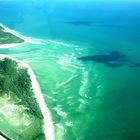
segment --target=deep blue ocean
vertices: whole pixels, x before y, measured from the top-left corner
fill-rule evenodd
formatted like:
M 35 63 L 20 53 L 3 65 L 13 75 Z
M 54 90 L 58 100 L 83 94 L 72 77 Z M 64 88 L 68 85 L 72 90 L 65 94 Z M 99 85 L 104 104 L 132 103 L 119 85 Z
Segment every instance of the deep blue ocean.
M 0 22 L 6 26 L 20 33 L 25 36 L 42 40 L 43 44 L 30 44 L 22 45 L 18 47 L 9 49 L 1 49 L 0 53 L 7 54 L 24 61 L 30 65 L 36 75 L 47 105 L 51 112 L 55 129 L 56 140 L 140 140 L 140 56 L 140 2 L 138 1 L 103 2 L 89 1 L 86 2 L 82 1 L 53 1 L 53 2 L 42 0 L 40 2 L 35 0 L 29 1 L 6 1 L 0 0 Z

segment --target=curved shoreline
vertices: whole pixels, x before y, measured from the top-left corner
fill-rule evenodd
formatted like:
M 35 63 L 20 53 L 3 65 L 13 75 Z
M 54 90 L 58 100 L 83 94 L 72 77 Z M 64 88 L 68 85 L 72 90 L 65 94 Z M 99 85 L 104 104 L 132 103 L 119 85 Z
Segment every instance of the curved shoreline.
M 32 84 L 33 91 L 37 102 L 38 103 L 44 119 L 43 118 L 44 124 L 44 132 L 46 139 L 47 140 L 55 140 L 54 131 L 53 123 L 52 121 L 51 114 L 45 103 L 43 96 L 41 92 L 41 90 L 37 81 L 35 75 L 29 65 L 20 60 L 18 60 L 14 58 L 7 55 L 0 54 L 0 60 L 5 59 L 3 58 L 8 58 L 13 60 L 17 62 L 19 66 L 20 67 L 27 68 L 28 73 L 30 77 Z
M 40 42 L 39 39 L 35 39 L 30 37 L 26 37 L 20 33 L 13 30 L 7 27 L 1 23 L 0 22 L 0 27 L 4 28 L 3 32 L 4 30 L 4 32 L 8 32 L 12 34 L 17 37 L 21 38 L 21 39 L 25 41 L 21 43 L 14 43 L 8 44 L 10 43 L 6 44 L 0 44 L 0 48 L 2 49 L 3 48 L 10 48 L 17 47 L 17 46 L 29 43 L 34 44 L 42 44 L 41 40 Z

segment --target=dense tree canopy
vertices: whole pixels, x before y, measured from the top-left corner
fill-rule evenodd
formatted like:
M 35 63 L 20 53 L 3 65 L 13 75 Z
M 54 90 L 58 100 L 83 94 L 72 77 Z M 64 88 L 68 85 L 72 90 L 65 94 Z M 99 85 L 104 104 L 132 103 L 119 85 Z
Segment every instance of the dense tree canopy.
M 34 94 L 32 88 L 31 80 L 26 68 L 22 68 L 18 67 L 18 66 L 17 62 L 12 60 L 8 58 L 4 58 L 6 59 L 0 60 L 0 96 L 2 96 L 5 94 L 7 94 L 11 96 L 15 102 L 15 103 L 19 105 L 23 105 L 27 108 L 26 110 L 27 112 L 37 116 L 37 117 L 42 118 L 42 115 L 39 107 L 35 99 Z M 18 100 L 16 103 L 16 98 L 20 99 L 20 103 Z

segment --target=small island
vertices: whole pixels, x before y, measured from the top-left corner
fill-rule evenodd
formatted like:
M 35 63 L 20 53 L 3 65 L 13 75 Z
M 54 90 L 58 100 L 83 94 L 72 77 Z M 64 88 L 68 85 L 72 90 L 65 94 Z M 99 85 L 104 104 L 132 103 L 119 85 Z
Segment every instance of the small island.
M 6 139 L 17 140 L 45 140 L 44 128 L 43 127 L 44 123 L 43 120 L 43 116 L 38 103 L 35 96 L 34 90 L 32 84 L 31 76 L 28 71 L 30 70 L 22 63 L 22 62 L 14 60 L 8 56 L 2 55 L 0 55 L 0 134 L 1 138 L 2 136 L 6 138 Z

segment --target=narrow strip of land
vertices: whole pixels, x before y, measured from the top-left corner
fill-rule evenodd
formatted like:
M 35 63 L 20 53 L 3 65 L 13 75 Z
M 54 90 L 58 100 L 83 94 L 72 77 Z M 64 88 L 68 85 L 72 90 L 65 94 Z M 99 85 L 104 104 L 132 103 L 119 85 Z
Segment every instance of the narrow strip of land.
M 15 34 L 10 31 L 11 30 L 5 27 L 1 24 L 0 25 L 0 45 L 7 44 L 13 44 L 11 45 L 18 44 L 26 42 L 25 41 L 24 39 Z

